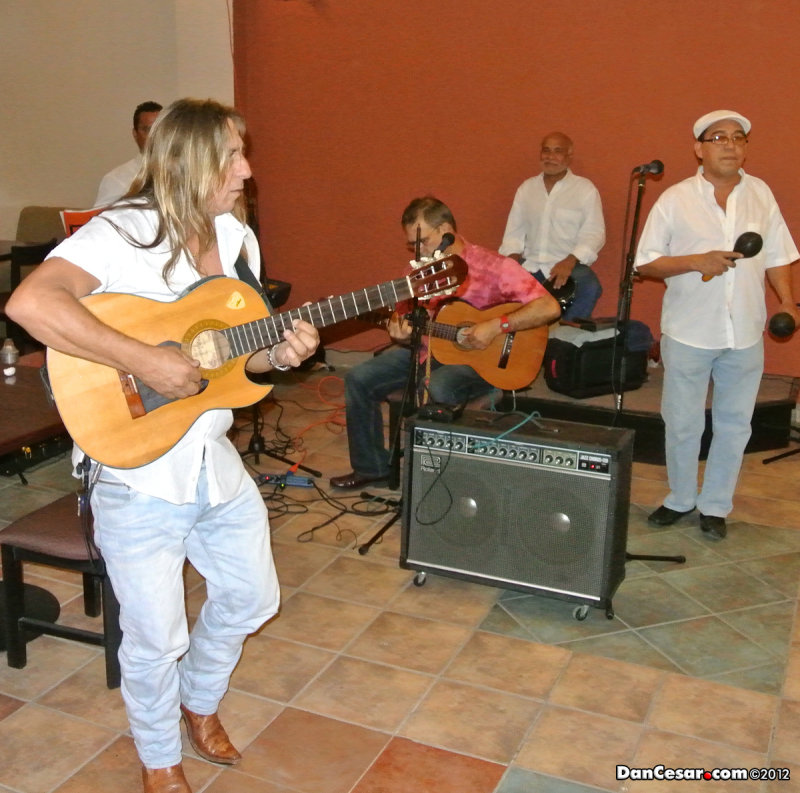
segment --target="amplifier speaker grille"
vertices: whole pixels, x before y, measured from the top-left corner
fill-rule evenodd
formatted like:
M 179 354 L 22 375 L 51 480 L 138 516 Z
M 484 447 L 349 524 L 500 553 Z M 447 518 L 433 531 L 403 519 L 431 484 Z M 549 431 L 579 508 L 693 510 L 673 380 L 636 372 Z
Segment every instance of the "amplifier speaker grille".
M 404 499 L 401 562 L 402 566 L 606 607 L 624 575 L 633 432 L 589 425 L 549 421 L 510 431 L 520 416 L 498 418 L 498 414 L 466 413 L 455 425 L 410 420 L 406 427 Z

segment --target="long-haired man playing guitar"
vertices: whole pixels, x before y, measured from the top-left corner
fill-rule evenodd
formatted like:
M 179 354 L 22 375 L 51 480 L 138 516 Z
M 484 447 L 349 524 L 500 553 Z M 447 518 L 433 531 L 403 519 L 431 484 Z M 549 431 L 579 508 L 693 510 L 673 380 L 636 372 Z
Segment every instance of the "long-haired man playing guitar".
M 145 793 L 192 793 L 181 765 L 181 715 L 195 751 L 209 761 L 233 765 L 239 758 L 216 714 L 246 637 L 278 611 L 279 591 L 270 546 L 266 508 L 260 493 L 226 434 L 233 420 L 230 409 L 213 409 L 200 416 L 175 446 L 153 462 L 126 469 L 108 468 L 91 461 L 92 505 L 96 539 L 120 604 L 122 693 L 140 760 Z M 160 113 L 146 142 L 142 167 L 129 193 L 66 240 L 25 280 L 8 302 L 7 313 L 50 348 L 128 373 L 165 398 L 176 400 L 196 395 L 202 387 L 199 363 L 177 346 L 157 346 L 135 339 L 98 320 L 79 300 L 99 291 L 134 294 L 160 301 L 173 301 L 204 276 L 237 277 L 235 263 L 241 255 L 256 277 L 260 266 L 258 243 L 245 223 L 244 182 L 252 175 L 243 149 L 244 122 L 237 112 L 214 101 L 179 100 Z M 296 366 L 314 353 L 320 339 L 313 325 L 298 319 L 280 342 L 251 356 L 246 365 L 251 372 Z M 206 580 L 207 600 L 190 634 L 185 611 L 182 572 L 187 557 Z

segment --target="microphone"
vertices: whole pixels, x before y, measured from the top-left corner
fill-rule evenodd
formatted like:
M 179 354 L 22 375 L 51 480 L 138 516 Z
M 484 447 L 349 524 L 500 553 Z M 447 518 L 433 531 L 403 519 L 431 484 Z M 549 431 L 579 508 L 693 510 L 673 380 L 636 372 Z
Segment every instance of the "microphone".
M 447 231 L 443 236 L 438 247 L 436 248 L 435 253 L 441 253 L 455 242 L 455 235 Z
M 656 175 L 661 174 L 664 170 L 664 165 L 662 161 L 656 159 L 648 163 L 635 167 L 632 172 L 634 174 L 646 174 L 650 173 Z

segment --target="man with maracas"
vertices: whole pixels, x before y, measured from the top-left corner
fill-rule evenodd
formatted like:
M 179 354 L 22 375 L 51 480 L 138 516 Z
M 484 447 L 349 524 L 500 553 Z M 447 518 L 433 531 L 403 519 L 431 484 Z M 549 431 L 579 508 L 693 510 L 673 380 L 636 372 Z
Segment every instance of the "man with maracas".
M 642 232 L 635 265 L 640 275 L 666 281 L 661 320 L 661 349 L 665 372 L 661 406 L 665 427 L 665 448 L 670 493 L 648 519 L 654 525 L 667 526 L 698 508 L 703 537 L 719 541 L 727 535 L 726 518 L 731 511 L 744 450 L 751 433 L 751 419 L 764 366 L 763 333 L 766 324 L 765 277 L 778 296 L 780 307 L 796 324 L 800 318 L 792 293 L 790 265 L 800 257 L 769 186 L 743 171 L 751 122 L 736 111 L 720 110 L 703 115 L 693 126 L 695 153 L 701 164 L 696 174 L 666 190 L 655 203 Z M 698 462 L 709 382 L 714 384 L 712 403 L 713 435 L 702 484 L 698 494 Z

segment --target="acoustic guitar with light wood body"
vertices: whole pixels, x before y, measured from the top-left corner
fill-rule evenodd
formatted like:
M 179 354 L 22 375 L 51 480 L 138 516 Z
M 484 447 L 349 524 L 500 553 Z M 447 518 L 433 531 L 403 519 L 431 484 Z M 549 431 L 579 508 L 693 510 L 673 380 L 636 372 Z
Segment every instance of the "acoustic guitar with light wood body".
M 541 367 L 548 339 L 548 328 L 544 326 L 515 332 L 499 334 L 486 349 L 481 350 L 465 347 L 459 341 L 459 335 L 467 328 L 480 322 L 509 314 L 521 307 L 520 303 L 506 303 L 480 311 L 464 301 L 454 300 L 442 306 L 434 320 L 428 325 L 429 345 L 433 358 L 443 364 L 466 364 L 473 368 L 481 377 L 494 386 L 503 390 L 516 390 L 528 386 L 536 377 Z
M 128 294 L 100 293 L 84 297 L 81 301 L 99 320 L 129 336 L 154 346 L 175 345 L 200 363 L 204 386 L 198 395 L 170 401 L 128 373 L 52 349 L 47 350 L 47 368 L 51 389 L 64 425 L 74 441 L 91 458 L 110 467 L 133 468 L 154 461 L 172 448 L 204 412 L 215 409 L 232 409 L 254 404 L 271 391 L 271 386 L 252 382 L 245 373 L 246 360 L 256 351 L 278 344 L 295 320 L 306 320 L 319 329 L 408 298 L 426 299 L 454 289 L 466 278 L 467 266 L 462 258 L 452 254 L 433 261 L 404 277 L 284 312 L 271 318 L 259 292 L 236 278 L 214 277 L 200 282 L 188 294 L 168 303 Z

